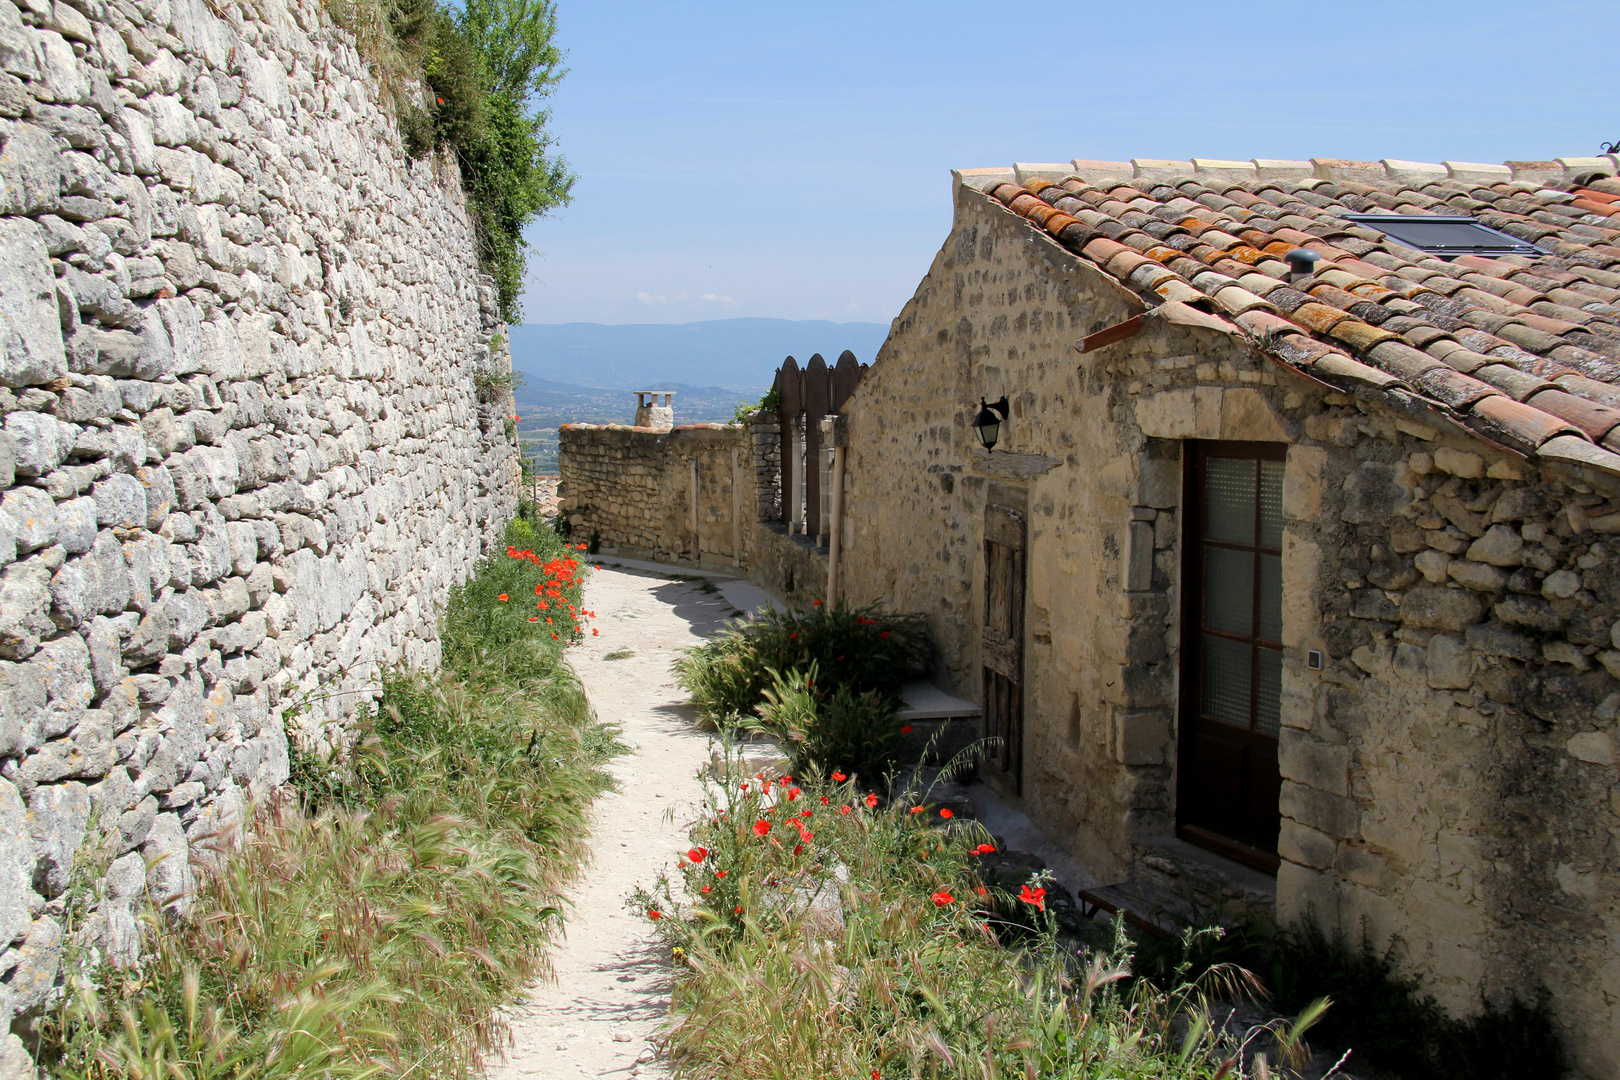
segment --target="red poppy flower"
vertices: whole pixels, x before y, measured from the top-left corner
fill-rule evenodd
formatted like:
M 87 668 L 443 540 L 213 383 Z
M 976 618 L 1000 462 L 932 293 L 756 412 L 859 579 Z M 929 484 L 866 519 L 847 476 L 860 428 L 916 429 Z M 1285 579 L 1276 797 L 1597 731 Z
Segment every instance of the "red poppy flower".
M 880 633 L 880 637 L 885 639 L 889 637 L 891 632 L 889 631 L 884 631 Z
M 800 788 L 795 786 L 788 789 L 786 797 L 787 797 L 788 801 L 795 801 L 801 792 Z
M 846 804 L 844 805 L 840 805 L 839 812 L 842 815 L 848 815 L 851 811 L 851 807 Z
M 716 872 L 716 878 L 723 878 L 727 876 L 728 872 L 729 871 L 721 870 Z
M 753 829 L 754 833 L 759 836 L 764 836 L 771 831 L 771 822 L 762 819 L 755 822 Z
M 980 854 L 985 854 L 992 853 L 996 850 L 992 844 L 984 843 L 977 846 L 976 852 Z
M 954 902 L 955 898 L 948 892 L 944 890 L 933 892 L 931 898 L 936 906 L 941 907 L 946 906 Z
M 599 630 L 593 627 L 592 632 L 592 636 L 599 636 Z
M 900 728 L 900 734 L 909 734 L 913 730 L 912 725 L 907 724 Z
M 802 843 L 800 844 L 796 844 L 793 850 L 792 854 L 796 856 L 802 851 L 803 847 Z
M 866 805 L 870 808 L 876 807 L 878 803 L 878 797 L 873 793 L 869 793 L 865 800 Z
M 701 847 L 696 847 L 687 851 L 687 856 L 690 861 L 694 863 L 701 863 L 708 856 L 708 850 Z
M 649 909 L 648 914 L 649 919 L 653 921 L 659 920 L 663 915 L 656 909 Z
M 712 886 L 706 885 L 701 888 L 700 892 L 703 894 L 707 894 L 712 890 Z
M 1031 889 L 1027 883 L 1022 888 L 1019 900 L 1030 904 L 1040 910 L 1044 910 L 1044 898 L 1047 891 L 1043 888 Z
M 813 606 L 822 606 L 823 601 L 818 599 L 818 600 L 813 601 Z
M 825 806 L 830 804 L 830 799 L 827 795 L 823 795 L 819 797 L 820 804 Z
M 538 621 L 538 616 L 529 616 L 528 621 L 534 622 Z
M 507 593 L 502 593 L 498 595 L 498 600 L 502 602 L 508 601 L 509 597 Z
M 908 812 L 912 814 L 922 813 L 923 807 L 919 806 L 915 806 L 910 808 Z
M 940 817 L 944 819 L 951 819 L 954 815 L 953 811 L 947 808 L 942 808 L 940 811 Z
M 739 905 L 734 908 L 734 914 L 740 915 L 744 909 Z
M 982 885 L 975 888 L 976 895 L 985 896 L 989 894 L 987 888 Z
M 846 774 L 839 772 L 835 772 L 831 774 L 831 778 L 836 782 L 844 782 L 847 778 Z

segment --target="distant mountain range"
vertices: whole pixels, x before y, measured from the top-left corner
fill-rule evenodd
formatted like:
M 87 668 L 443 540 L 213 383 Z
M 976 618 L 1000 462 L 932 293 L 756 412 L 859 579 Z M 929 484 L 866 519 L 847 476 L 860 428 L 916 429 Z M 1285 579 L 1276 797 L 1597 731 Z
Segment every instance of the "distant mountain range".
M 632 423 L 635 403 L 631 390 L 673 390 L 676 423 L 729 422 L 739 404 L 757 400 L 769 387 L 777 367 L 791 354 L 802 365 L 818 352 L 831 364 L 847 348 L 863 363 L 871 363 L 888 332 L 887 324 L 781 320 L 753 318 L 682 324 L 522 324 L 509 327 L 514 372 L 521 376 L 515 394 L 522 440 L 542 474 L 556 471 L 556 428 L 565 423 Z
M 870 363 L 887 334 L 888 324 L 748 318 L 681 324 L 522 324 L 509 327 L 513 366 L 527 380 L 614 391 L 687 387 L 719 387 L 763 394 L 784 358 L 792 354 L 802 365 L 818 352 L 831 364 L 847 348 L 863 363 Z M 677 418 L 681 418 L 681 396 L 676 396 Z

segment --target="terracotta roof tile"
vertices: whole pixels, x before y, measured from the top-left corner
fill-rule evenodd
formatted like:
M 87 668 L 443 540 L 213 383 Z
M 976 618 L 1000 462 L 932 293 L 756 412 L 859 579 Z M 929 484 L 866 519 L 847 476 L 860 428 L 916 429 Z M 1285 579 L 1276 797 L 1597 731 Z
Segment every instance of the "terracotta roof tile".
M 1558 460 L 1620 471 L 1620 458 L 1594 444 L 1620 435 L 1620 351 L 1620 181 L 1609 177 L 1616 159 L 1608 157 L 1500 164 L 1316 159 L 1312 162 L 1138 160 L 958 171 L 960 182 L 993 198 L 1155 303 L 1190 304 L 1183 321 L 1249 334 L 1271 356 L 1338 383 L 1385 389 L 1392 404 L 1407 410 L 1418 399 L 1462 415 L 1484 436 L 1525 449 L 1556 444 Z M 1409 214 L 1473 214 L 1480 223 L 1539 245 L 1548 255 L 1440 258 L 1395 242 L 1381 232 L 1344 215 L 1369 211 Z M 1301 247 L 1322 256 L 1309 280 L 1294 285 L 1284 257 Z M 1584 438 L 1590 451 L 1570 449 Z

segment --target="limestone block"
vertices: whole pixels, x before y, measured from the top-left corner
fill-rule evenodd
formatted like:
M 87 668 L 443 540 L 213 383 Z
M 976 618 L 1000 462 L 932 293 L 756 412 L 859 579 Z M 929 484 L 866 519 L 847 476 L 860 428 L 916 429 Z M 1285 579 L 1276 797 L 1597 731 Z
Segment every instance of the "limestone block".
M 1467 559 L 1500 567 L 1520 565 L 1524 542 L 1519 533 L 1507 524 L 1494 524 L 1468 548 Z
M 1302 732 L 1289 730 L 1279 742 L 1279 770 L 1284 778 L 1317 790 L 1343 796 L 1349 796 L 1349 747 L 1320 741 Z
M 1441 447 L 1436 449 L 1433 455 L 1434 466 L 1439 470 L 1462 478 L 1478 478 L 1484 475 L 1484 461 L 1478 454 L 1457 450 L 1447 447 Z
M 1478 621 L 1484 615 L 1485 603 L 1476 593 L 1456 588 L 1421 586 L 1405 594 L 1399 605 L 1400 622 L 1416 627 L 1457 631 Z
M 49 473 L 58 467 L 72 450 L 77 435 L 77 430 L 57 421 L 54 416 L 43 413 L 20 410 L 7 414 L 4 429 L 15 445 L 15 473 L 27 477 L 38 477 Z
M 83 783 L 70 781 L 63 783 L 37 786 L 28 799 L 29 830 L 36 848 L 38 859 L 33 876 L 33 888 L 48 899 L 58 896 L 67 888 L 75 854 L 83 840 L 90 811 L 88 789 Z
M 1415 556 L 1413 564 L 1425 580 L 1432 584 L 1441 584 L 1447 581 L 1449 577 L 1448 571 L 1451 560 L 1450 556 L 1442 552 L 1431 550 L 1424 550 Z
M 11 1007 L 20 1012 L 34 1007 L 46 1001 L 53 993 L 60 965 L 63 935 L 60 925 L 48 916 L 41 916 L 30 924 L 25 940 L 17 951 L 17 965 L 7 983 L 12 995 Z
M 32 926 L 30 911 L 32 873 L 37 859 L 37 851 L 28 826 L 27 810 L 15 785 L 10 780 L 0 779 L 0 942 L 8 946 L 24 938 Z
M 1496 615 L 1502 622 L 1545 632 L 1557 630 L 1563 626 L 1563 620 L 1546 600 L 1536 597 L 1517 595 L 1507 597 L 1495 605 L 1494 610 Z
M 16 541 L 18 551 L 24 553 L 55 544 L 59 526 L 56 504 L 46 492 L 33 487 L 15 487 L 6 491 L 0 502 L 0 513 L 6 517 Z
M 1427 680 L 1429 686 L 1438 689 L 1466 689 L 1472 685 L 1473 657 L 1464 642 L 1452 636 L 1444 634 L 1435 634 L 1428 643 L 1426 660 Z
M 1466 588 L 1489 593 L 1496 592 L 1505 586 L 1508 576 L 1505 571 L 1496 566 L 1485 563 L 1462 560 L 1456 560 L 1449 563 L 1447 570 L 1449 577 Z
M 1612 732 L 1598 731 L 1582 733 L 1570 738 L 1566 744 L 1566 750 L 1572 756 L 1582 761 L 1607 766 L 1613 766 L 1617 759 L 1616 741 Z
M 1284 820 L 1279 834 L 1278 853 L 1282 859 L 1298 865 L 1323 870 L 1333 867 L 1339 843 L 1335 838 L 1291 820 Z
M 1161 763 L 1170 747 L 1170 727 L 1167 714 L 1161 709 L 1116 710 L 1114 714 L 1114 753 L 1116 761 L 1126 765 L 1148 765 Z
M 1294 445 L 1289 448 L 1283 480 L 1283 512 L 1285 517 L 1297 521 L 1313 521 L 1319 516 L 1321 507 L 1323 469 L 1327 460 L 1327 450 L 1321 447 Z
M 1410 493 L 1402 483 L 1403 471 L 1401 465 L 1367 460 L 1349 473 L 1343 484 L 1344 503 L 1339 514 L 1344 521 L 1359 524 L 1376 524 L 1389 522 L 1412 501 Z
M 94 498 L 80 497 L 59 504 L 57 508 L 58 522 L 57 541 L 68 554 L 81 554 L 90 550 L 97 532 L 97 508 Z

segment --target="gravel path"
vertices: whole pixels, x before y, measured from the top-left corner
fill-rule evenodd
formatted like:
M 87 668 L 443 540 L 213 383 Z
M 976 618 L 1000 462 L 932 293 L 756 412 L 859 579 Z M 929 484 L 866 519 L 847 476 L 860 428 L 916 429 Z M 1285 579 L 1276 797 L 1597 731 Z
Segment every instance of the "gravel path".
M 573 894 L 565 940 L 554 955 L 555 981 L 536 984 L 510 1012 L 513 1040 L 505 1061 L 491 1064 L 490 1079 L 667 1076 L 663 1063 L 654 1059 L 650 1041 L 669 1011 L 670 964 L 645 918 L 627 911 L 624 899 L 635 885 L 650 885 L 659 870 L 674 870 L 679 852 L 687 847 L 683 825 L 701 796 L 696 774 L 709 760 L 709 738 L 695 729 L 685 695 L 673 682 L 669 665 L 678 652 L 708 637 L 736 610 L 731 599 L 751 607 L 751 586 L 723 581 L 724 594 L 701 582 L 671 580 L 671 573 L 605 565 L 588 579 L 583 607 L 596 613 L 599 633 L 568 655 L 601 721 L 619 725 L 632 752 L 616 759 L 611 768 L 620 790 L 600 796 L 595 807 L 594 858 Z

